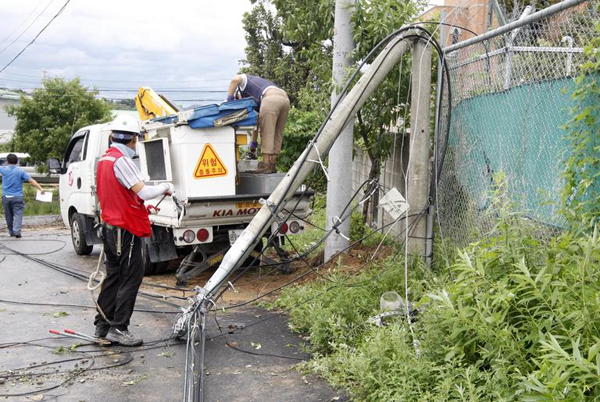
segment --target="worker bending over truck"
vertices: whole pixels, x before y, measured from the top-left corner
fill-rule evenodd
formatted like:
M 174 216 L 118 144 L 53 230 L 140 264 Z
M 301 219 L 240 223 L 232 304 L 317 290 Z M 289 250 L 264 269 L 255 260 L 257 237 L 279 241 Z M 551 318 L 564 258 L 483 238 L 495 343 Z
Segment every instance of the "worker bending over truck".
M 97 303 L 98 312 L 95 318 L 95 337 L 102 338 L 126 346 L 137 346 L 142 344 L 143 340 L 134 336 L 128 330 L 138 291 L 144 275 L 144 266 L 142 253 L 143 237 L 150 237 L 152 232 L 147 209 L 143 202 L 160 196 L 172 194 L 174 189 L 172 183 L 164 183 L 154 186 L 145 185 L 140 172 L 132 160 L 140 132 L 137 120 L 129 116 L 118 116 L 109 126 L 111 133 L 111 146 L 99 160 L 97 171 L 97 191 L 100 204 L 103 224 L 102 231 L 102 239 L 105 255 L 106 277 L 103 282 Z
M 227 100 L 230 101 L 236 99 L 238 93 L 242 98 L 252 98 L 256 102 L 258 110 L 258 130 L 260 134 L 263 159 L 255 170 L 248 173 L 276 173 L 276 162 L 282 146 L 283 133 L 290 107 L 290 102 L 285 91 L 270 81 L 257 76 L 245 74 L 239 74 L 232 78 L 229 85 Z M 253 155 L 258 145 L 256 136 L 254 133 L 250 146 L 250 151 Z

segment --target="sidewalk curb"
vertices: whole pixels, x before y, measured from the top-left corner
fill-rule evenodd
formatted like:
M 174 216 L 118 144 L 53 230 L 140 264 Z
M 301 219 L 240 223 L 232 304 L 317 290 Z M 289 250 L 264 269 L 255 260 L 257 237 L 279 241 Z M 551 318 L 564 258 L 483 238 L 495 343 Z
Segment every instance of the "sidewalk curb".
M 62 224 L 61 215 L 35 215 L 31 216 L 23 216 L 23 227 L 30 226 L 36 226 L 54 224 Z M 6 228 L 6 221 L 3 215 L 0 219 L 0 228 Z

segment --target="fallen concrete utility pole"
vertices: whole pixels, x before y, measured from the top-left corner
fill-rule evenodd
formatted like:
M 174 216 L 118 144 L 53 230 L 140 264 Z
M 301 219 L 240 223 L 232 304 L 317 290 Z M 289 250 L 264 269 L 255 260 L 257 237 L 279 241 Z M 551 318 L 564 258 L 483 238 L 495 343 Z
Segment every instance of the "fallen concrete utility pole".
M 354 117 L 372 93 L 399 61 L 402 56 L 412 43 L 417 32 L 409 30 L 390 41 L 378 56 L 369 68 L 339 105 L 326 123 L 319 138 L 306 149 L 270 196 L 268 200 L 227 253 L 218 269 L 204 286 L 205 296 L 213 295 L 226 280 L 233 270 L 239 266 L 251 252 L 280 210 L 297 190 L 309 174 L 315 168 L 315 164 L 307 161 L 323 161 L 333 144 L 343 129 Z
M 335 109 L 318 134 L 298 159 L 256 215 L 224 257 L 218 269 L 202 288 L 196 287 L 197 294 L 191 306 L 183 310 L 173 327 L 174 333 L 177 337 L 187 336 L 186 364 L 184 386 L 184 402 L 203 402 L 203 389 L 204 329 L 205 317 L 214 303 L 213 299 L 219 289 L 250 254 L 274 220 L 279 220 L 280 212 L 316 165 L 321 164 L 337 138 L 345 127 L 353 120 L 355 115 L 365 102 L 387 75 L 399 62 L 401 57 L 417 38 L 421 37 L 419 29 L 402 29 L 392 38 L 352 89 Z

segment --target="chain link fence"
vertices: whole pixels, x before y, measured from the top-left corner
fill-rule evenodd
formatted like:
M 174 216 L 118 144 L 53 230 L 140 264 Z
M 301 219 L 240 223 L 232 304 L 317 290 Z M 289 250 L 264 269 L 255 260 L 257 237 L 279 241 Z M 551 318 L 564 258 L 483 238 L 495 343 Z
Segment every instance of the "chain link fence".
M 574 105 L 571 95 L 575 88 L 574 78 L 579 74 L 586 59 L 583 49 L 598 32 L 595 25 L 600 21 L 598 0 L 562 2 L 561 11 L 551 14 L 544 11 L 530 15 L 529 21 L 517 22 L 507 33 L 491 34 L 447 48 L 446 56 L 450 71 L 451 107 L 449 107 L 447 84 L 443 89 L 444 98 L 440 124 L 439 134 L 436 159 L 440 171 L 436 194 L 439 226 L 442 236 L 460 246 L 478 239 L 488 231 L 493 223 L 493 217 L 490 213 L 495 174 L 502 172 L 506 179 L 507 192 L 516 210 L 543 228 L 560 228 L 565 224 L 559 212 L 564 166 L 562 162 L 569 151 L 563 126 L 572 116 L 570 110 Z M 451 117 L 448 125 L 446 117 L 451 109 Z

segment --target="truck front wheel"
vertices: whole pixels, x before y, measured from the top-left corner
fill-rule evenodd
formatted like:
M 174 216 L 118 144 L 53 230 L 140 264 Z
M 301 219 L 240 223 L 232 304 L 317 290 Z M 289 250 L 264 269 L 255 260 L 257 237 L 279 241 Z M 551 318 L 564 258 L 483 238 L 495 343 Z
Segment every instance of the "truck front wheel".
M 89 255 L 93 249 L 93 245 L 87 245 L 85 237 L 85 228 L 86 226 L 84 221 L 85 217 L 77 213 L 74 213 L 71 219 L 71 236 L 74 249 L 77 255 Z

